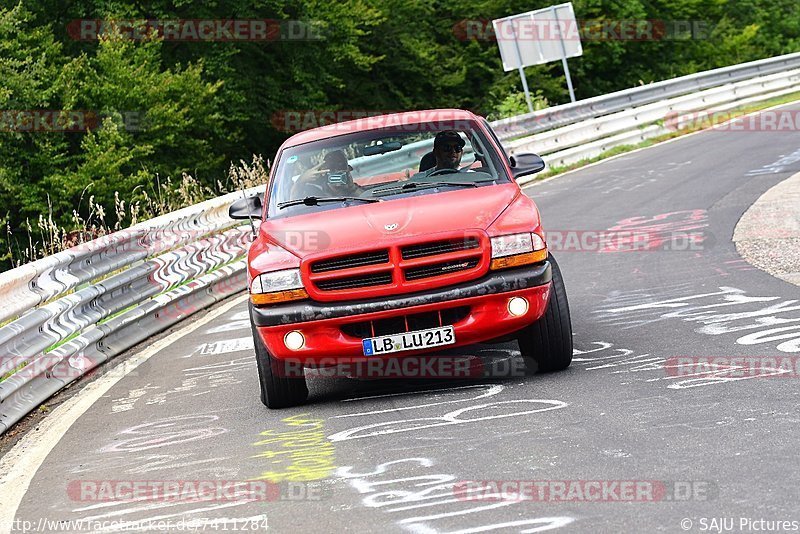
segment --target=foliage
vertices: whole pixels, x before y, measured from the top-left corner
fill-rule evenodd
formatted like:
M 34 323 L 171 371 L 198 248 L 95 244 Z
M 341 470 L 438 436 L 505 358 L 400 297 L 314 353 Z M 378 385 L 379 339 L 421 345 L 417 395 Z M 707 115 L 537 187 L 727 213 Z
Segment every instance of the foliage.
M 496 120 L 521 115 L 530 112 L 524 92 L 509 93 L 495 108 L 494 111 L 487 115 L 487 120 Z M 531 102 L 534 112 L 548 107 L 548 103 L 546 99 L 541 96 L 541 92 L 537 90 L 536 94 L 531 94 Z
M 53 234 L 55 226 L 68 234 L 88 226 L 119 228 L 183 198 L 180 193 L 189 175 L 197 188 L 192 197 L 216 194 L 231 161 L 251 160 L 252 154 L 273 154 L 288 134 L 272 121 L 284 111 L 345 110 L 376 112 L 458 106 L 495 118 L 527 111 L 517 71 L 503 72 L 496 43 L 491 38 L 491 19 L 551 5 L 549 0 L 232 0 L 223 2 L 155 0 L 136 2 L 128 0 L 20 0 L 20 4 L 0 7 L 0 206 L 0 220 L 9 229 L 0 240 L 0 266 L 27 259 L 23 252 L 32 248 L 29 231 Z M 577 18 L 600 26 L 622 20 L 655 20 L 667 32 L 655 40 L 583 39 L 584 55 L 568 60 L 579 99 L 693 72 L 800 50 L 800 4 L 795 0 L 573 0 Z M 76 40 L 71 24 L 84 19 L 112 21 L 266 19 L 282 22 L 282 28 L 305 28 L 304 39 L 185 41 L 128 38 L 113 29 L 97 40 Z M 560 63 L 527 67 L 528 82 L 538 103 L 560 104 L 569 101 Z M 73 131 L 21 131 L 14 110 L 60 110 L 79 113 L 84 126 Z M 115 223 L 97 223 L 98 213 L 121 214 Z M 468 23 L 483 30 L 475 34 L 464 31 Z

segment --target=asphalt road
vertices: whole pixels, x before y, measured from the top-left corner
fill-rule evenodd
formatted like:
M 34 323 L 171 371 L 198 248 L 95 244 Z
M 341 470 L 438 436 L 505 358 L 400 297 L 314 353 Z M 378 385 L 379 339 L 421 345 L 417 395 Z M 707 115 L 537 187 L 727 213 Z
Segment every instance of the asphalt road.
M 730 240 L 742 213 L 766 190 L 800 170 L 800 161 L 775 166 L 781 158 L 800 150 L 800 137 L 788 132 L 709 131 L 623 156 L 525 189 L 537 201 L 551 239 L 563 238 L 555 252 L 564 274 L 573 316 L 575 363 L 564 373 L 526 377 L 510 371 L 518 353 L 514 344 L 473 346 L 454 352 L 480 357 L 489 375 L 465 380 L 364 380 L 310 377 L 310 403 L 299 408 L 272 412 L 261 406 L 244 302 L 157 354 L 121 380 L 72 425 L 35 474 L 16 515 L 20 521 L 89 519 L 82 531 L 119 531 L 120 525 L 99 521 L 177 521 L 190 518 L 204 531 L 253 530 L 266 522 L 276 532 L 378 531 L 383 532 L 533 532 L 550 528 L 567 532 L 698 532 L 731 523 L 712 523 L 711 518 L 734 521 L 733 531 L 766 530 L 764 520 L 800 521 L 797 444 L 800 439 L 800 374 L 778 368 L 800 352 L 800 314 L 794 309 L 800 289 L 744 264 Z M 218 499 L 211 502 L 173 502 L 153 497 L 136 502 L 104 500 L 101 487 L 126 481 L 282 480 L 289 474 L 319 480 L 303 484 L 280 482 L 278 499 Z M 645 230 L 648 238 L 635 251 L 600 248 L 592 241 L 598 232 Z M 498 500 L 489 481 L 538 481 L 544 498 Z M 719 366 L 689 373 L 683 363 L 709 357 L 750 357 L 754 363 L 746 369 Z M 590 488 L 605 486 L 603 499 L 592 502 Z M 158 523 L 130 523 L 139 529 L 157 529 Z M 687 244 L 686 232 L 700 236 Z

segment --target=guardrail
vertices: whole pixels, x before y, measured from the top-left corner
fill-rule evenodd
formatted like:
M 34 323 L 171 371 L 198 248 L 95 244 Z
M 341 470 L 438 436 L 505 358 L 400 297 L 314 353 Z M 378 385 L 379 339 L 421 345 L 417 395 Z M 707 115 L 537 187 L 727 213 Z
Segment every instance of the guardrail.
M 625 90 L 492 122 L 492 126 L 509 154 L 533 152 L 543 156 L 548 167 L 567 165 L 597 156 L 610 149 L 623 144 L 634 144 L 650 138 L 668 133 L 677 126 L 678 117 L 674 117 L 675 124 L 668 124 L 672 112 L 720 111 L 743 104 L 767 99 L 797 91 L 800 72 L 800 53 L 796 53 L 703 72 Z M 399 151 L 388 153 L 385 158 L 367 157 L 356 158 L 350 161 L 355 171 L 364 175 L 388 173 L 416 167 L 422 154 L 432 149 L 432 139 L 404 145 Z M 519 182 L 524 184 L 537 178 L 530 175 Z
M 526 114 L 493 122 L 492 126 L 501 141 L 508 141 L 521 136 L 527 136 L 635 107 L 757 77 L 784 72 L 800 68 L 800 53 L 794 53 L 702 72 L 637 87 L 567 104 L 552 107 Z
M 0 274 L 0 294 L 3 298 L 0 332 L 0 376 L 10 375 L 0 383 L 0 434 L 55 393 L 104 362 L 205 307 L 246 287 L 244 256 L 251 236 L 250 225 L 240 225 L 227 216 L 228 206 L 243 195 L 239 191 L 189 207 Z M 800 53 L 690 75 L 492 123 L 509 152 L 538 152 L 550 164 L 561 165 L 595 156 L 614 146 L 632 143 L 667 132 L 662 120 L 672 111 L 719 110 L 797 91 L 800 84 Z M 244 192 L 250 197 L 263 189 L 263 185 Z M 405 149 L 414 156 L 424 146 Z
M 245 256 L 252 232 L 250 227 L 228 218 L 228 206 L 244 193 L 236 192 L 186 208 L 0 274 L 0 293 L 5 297 L 0 322 L 23 314 L 0 328 L 0 376 L 10 375 L 0 383 L 0 434 L 56 392 L 102 363 L 197 311 L 245 288 Z M 246 194 L 254 196 L 260 187 L 248 190 Z
M 723 112 L 736 107 L 762 101 L 800 91 L 800 68 L 779 73 L 757 77 L 696 92 L 599 116 L 529 136 L 505 141 L 505 148 L 509 154 L 535 152 L 543 157 L 548 167 L 564 166 L 596 157 L 615 147 L 623 145 L 634 145 L 647 139 L 678 131 L 685 126 L 684 122 L 691 122 L 698 118 L 697 112 Z M 519 182 L 523 185 L 537 178 L 533 176 Z

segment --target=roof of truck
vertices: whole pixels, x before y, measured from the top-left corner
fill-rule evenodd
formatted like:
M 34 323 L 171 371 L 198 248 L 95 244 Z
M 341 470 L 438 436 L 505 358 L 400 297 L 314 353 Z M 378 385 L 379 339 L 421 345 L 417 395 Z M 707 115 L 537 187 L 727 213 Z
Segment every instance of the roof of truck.
M 457 129 L 456 124 L 460 121 L 472 121 L 477 120 L 478 116 L 469 111 L 457 109 L 434 109 L 360 117 L 354 120 L 339 122 L 299 132 L 285 141 L 281 148 L 296 146 L 310 142 L 355 132 L 391 127 L 431 123 L 442 123 L 434 128 L 426 128 L 426 131 L 438 131 L 442 129 Z M 357 116 L 356 112 L 334 112 L 328 112 L 334 121 L 337 116 L 342 117 L 349 115 Z M 323 117 L 321 112 L 315 112 L 315 121 L 317 116 Z M 368 112 L 361 112 L 366 116 Z

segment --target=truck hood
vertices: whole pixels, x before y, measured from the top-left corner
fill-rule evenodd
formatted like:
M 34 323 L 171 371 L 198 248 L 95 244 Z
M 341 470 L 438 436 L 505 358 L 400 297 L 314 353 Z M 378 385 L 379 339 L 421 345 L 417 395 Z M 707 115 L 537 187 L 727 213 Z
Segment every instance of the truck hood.
M 487 229 L 520 192 L 514 183 L 510 183 L 402 198 L 276 219 L 268 219 L 261 224 L 260 232 L 271 241 L 301 258 L 312 254 L 387 244 L 400 237 L 427 236 L 438 233 L 472 229 Z

